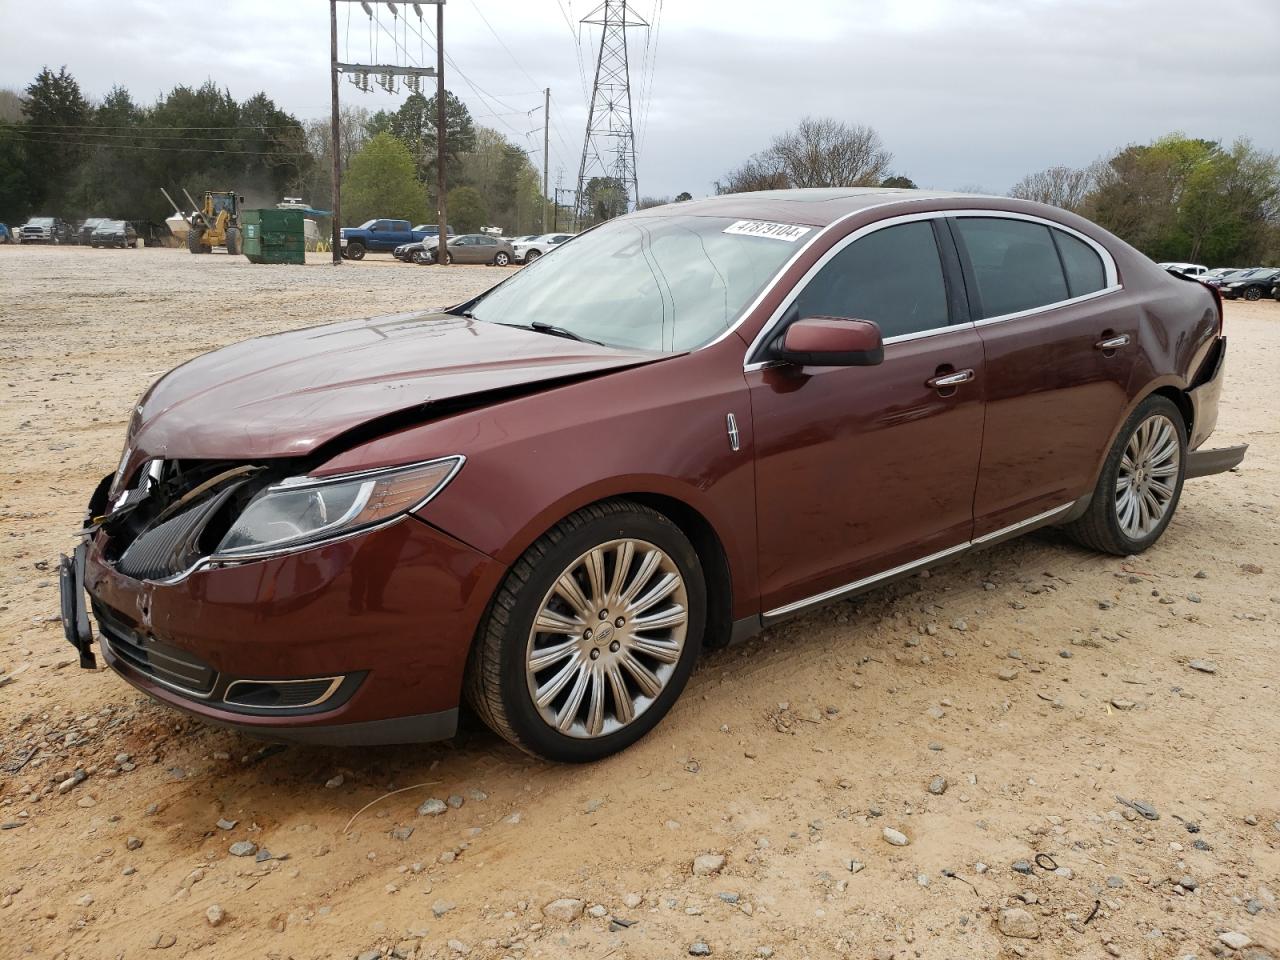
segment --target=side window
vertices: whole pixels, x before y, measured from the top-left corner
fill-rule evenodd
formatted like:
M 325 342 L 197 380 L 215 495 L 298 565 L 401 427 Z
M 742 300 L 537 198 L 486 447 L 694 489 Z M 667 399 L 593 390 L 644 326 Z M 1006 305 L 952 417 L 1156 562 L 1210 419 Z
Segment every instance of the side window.
M 1070 295 L 1076 297 L 1102 290 L 1106 285 L 1104 265 L 1098 253 L 1088 244 L 1077 237 L 1055 228 L 1052 232 L 1065 272 Z
M 1042 224 L 1005 218 L 961 217 L 954 220 L 975 274 L 984 319 L 1028 310 L 1069 299 L 1065 276 L 1049 228 Z
M 940 257 L 930 221 L 920 221 L 883 228 L 858 239 L 839 252 L 803 289 L 796 302 L 800 317 L 829 316 L 875 321 L 886 338 L 944 327 L 949 323 L 947 294 Z

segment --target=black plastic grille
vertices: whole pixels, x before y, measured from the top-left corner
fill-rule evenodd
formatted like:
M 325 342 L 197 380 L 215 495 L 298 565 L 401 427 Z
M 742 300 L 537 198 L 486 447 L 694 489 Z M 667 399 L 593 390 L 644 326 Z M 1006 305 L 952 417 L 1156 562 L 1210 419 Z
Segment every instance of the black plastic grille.
M 234 491 L 231 487 L 191 508 L 184 511 L 145 531 L 126 548 L 116 565 L 120 572 L 135 579 L 146 580 L 164 579 L 183 572 L 200 557 L 197 540 L 209 519 Z
M 94 604 L 94 612 L 104 639 L 113 653 L 143 674 L 163 683 L 201 697 L 206 696 L 212 691 L 217 681 L 217 671 L 187 651 L 139 633 L 112 611 L 100 604 Z

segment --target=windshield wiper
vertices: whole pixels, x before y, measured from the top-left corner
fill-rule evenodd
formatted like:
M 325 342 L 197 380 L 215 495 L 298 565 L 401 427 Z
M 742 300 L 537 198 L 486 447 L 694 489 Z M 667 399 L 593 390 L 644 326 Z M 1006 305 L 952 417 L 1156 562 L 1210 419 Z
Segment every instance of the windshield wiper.
M 529 329 L 542 333 L 561 337 L 581 342 L 586 342 L 598 345 L 604 346 L 603 342 L 582 336 L 567 328 L 536 320 L 529 323 Z

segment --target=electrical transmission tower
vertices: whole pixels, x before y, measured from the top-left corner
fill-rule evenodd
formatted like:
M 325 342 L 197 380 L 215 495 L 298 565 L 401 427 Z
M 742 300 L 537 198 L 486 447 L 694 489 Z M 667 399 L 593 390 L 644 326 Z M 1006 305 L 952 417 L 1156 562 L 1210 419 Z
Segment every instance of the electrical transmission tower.
M 627 0 L 604 0 L 580 22 L 601 27 L 602 31 L 577 186 L 576 206 L 579 223 L 592 219 L 592 197 L 587 190 L 590 180 L 599 177 L 614 181 L 622 196 L 614 201 L 621 205 L 620 214 L 639 200 L 626 32 L 628 28 L 649 26 L 648 22 L 629 12 Z

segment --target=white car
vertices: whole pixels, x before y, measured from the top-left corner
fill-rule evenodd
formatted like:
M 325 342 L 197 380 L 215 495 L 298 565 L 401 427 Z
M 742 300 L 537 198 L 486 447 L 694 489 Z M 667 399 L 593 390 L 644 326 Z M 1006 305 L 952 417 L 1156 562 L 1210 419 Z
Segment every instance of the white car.
M 512 244 L 517 262 L 530 263 L 564 242 L 572 238 L 573 234 L 559 233 L 552 233 L 538 236 L 528 240 L 523 240 Z
M 1165 262 L 1157 264 L 1168 271 L 1177 273 L 1191 277 L 1199 277 L 1207 272 L 1208 268 L 1203 265 L 1180 262 Z

